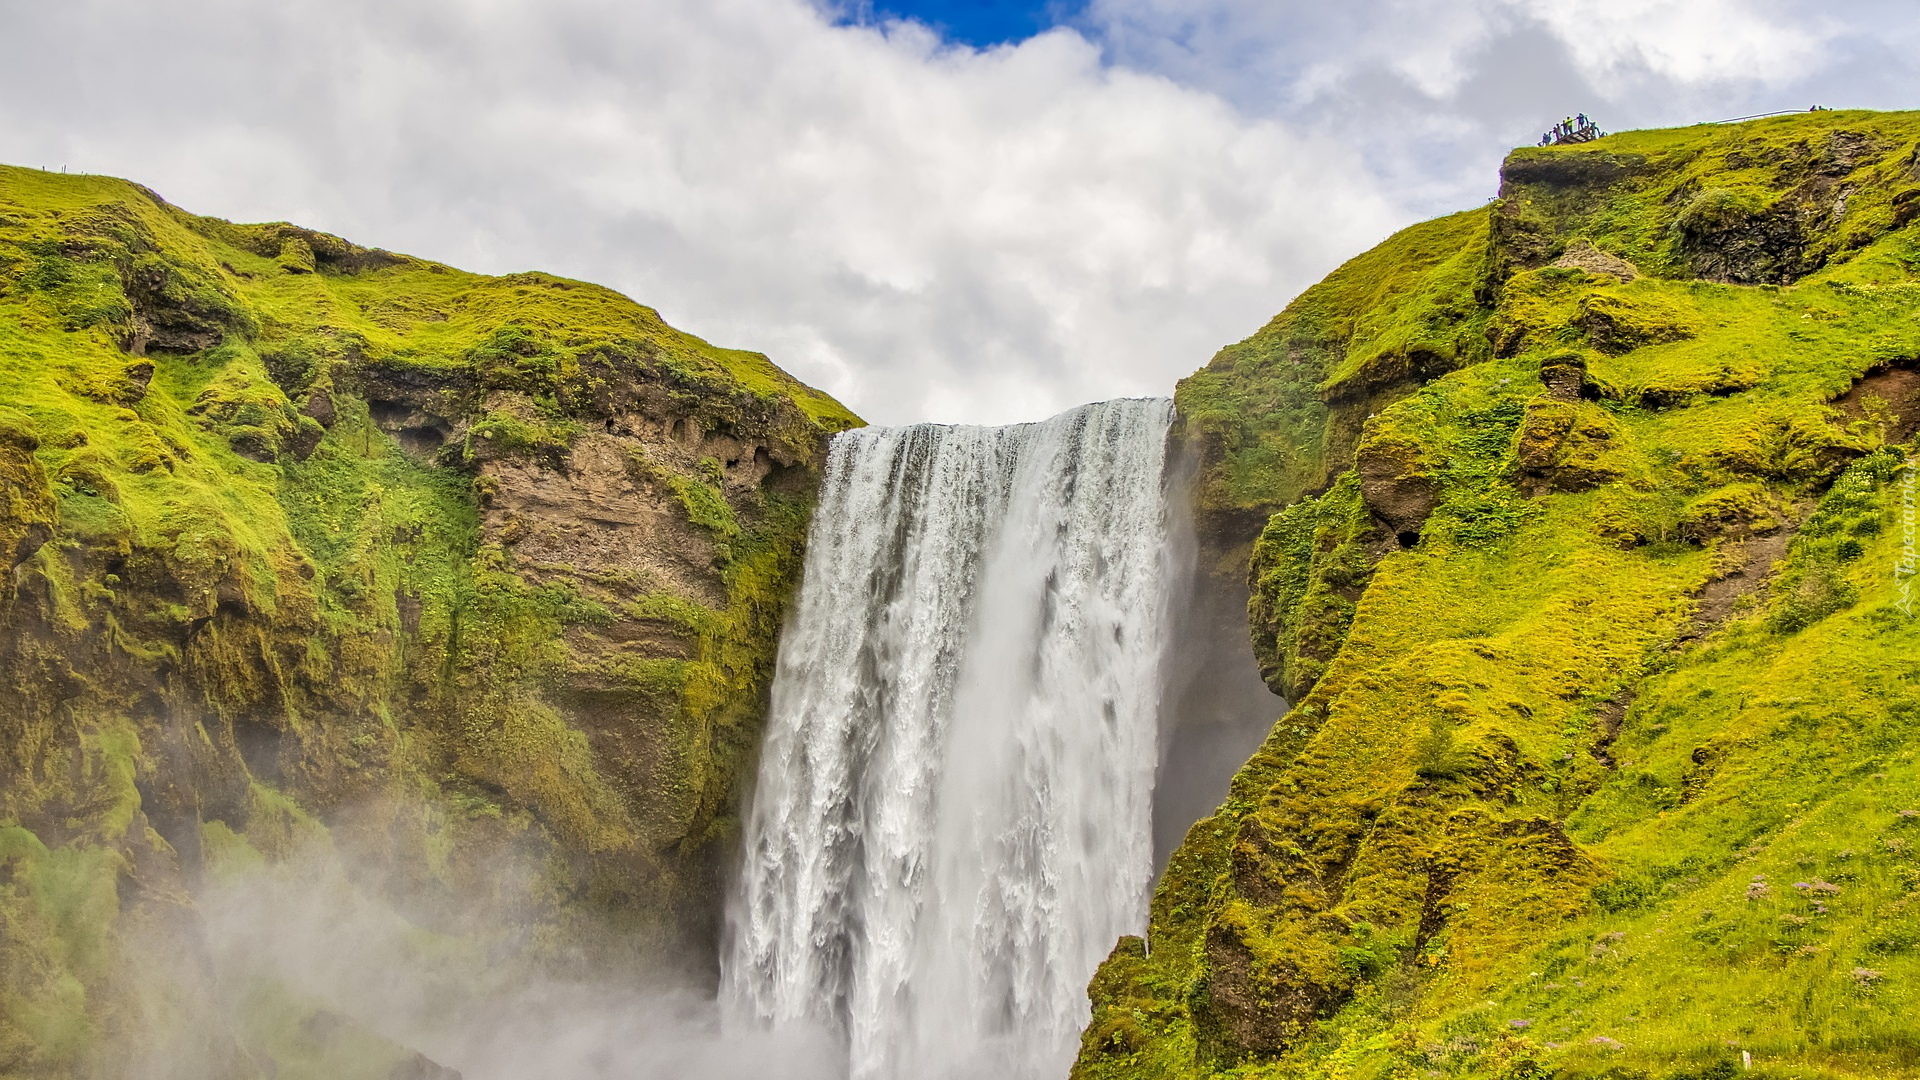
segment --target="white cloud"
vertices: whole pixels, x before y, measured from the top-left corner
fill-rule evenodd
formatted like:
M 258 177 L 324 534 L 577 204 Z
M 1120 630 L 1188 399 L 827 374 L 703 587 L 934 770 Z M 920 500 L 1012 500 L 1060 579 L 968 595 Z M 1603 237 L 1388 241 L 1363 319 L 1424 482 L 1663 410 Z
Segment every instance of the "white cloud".
M 1920 29 L 1910 0 L 1504 0 L 1361 0 L 1335 5 L 1267 0 L 1092 0 L 1080 23 L 1116 63 L 1166 72 L 1185 84 L 1210 89 L 1246 109 L 1353 145 L 1408 208 L 1424 214 L 1473 203 L 1501 154 L 1574 111 L 1587 111 L 1612 129 L 1675 125 L 1819 103 L 1888 108 L 1910 107 Z
M 1242 115 L 1218 98 L 1161 77 L 1102 66 L 1098 49 L 1068 29 L 988 52 L 945 48 L 921 27 L 835 28 L 798 0 L 472 2 L 462 5 L 297 0 L 156 6 L 122 0 L 76 0 L 57 13 L 21 12 L 38 41 L 89 41 L 86 51 L 57 49 L 0 75 L 0 157 L 130 175 L 201 213 L 301 220 L 357 239 L 492 271 L 538 266 L 619 286 L 684 327 L 730 345 L 758 348 L 876 420 L 1000 420 L 1036 418 L 1079 401 L 1166 391 L 1222 344 L 1251 332 L 1301 287 L 1389 229 L 1396 212 L 1340 144 Z M 79 83 L 77 96 L 31 98 L 29 87 Z
M 1827 57 L 1827 45 L 1849 25 L 1823 5 L 1798 0 L 1364 0 L 1336 6 L 1251 0 L 1091 0 L 1082 22 L 1124 61 L 1179 73 L 1185 81 L 1230 89 L 1240 75 L 1257 75 L 1277 100 L 1308 103 L 1369 69 L 1390 72 L 1424 95 L 1445 98 L 1474 76 L 1489 42 L 1530 25 L 1546 30 L 1579 77 L 1590 80 L 1668 79 L 1683 83 L 1781 83 L 1808 71 Z
M 1648 74 L 1687 83 L 1720 82 L 1783 82 L 1808 70 L 1821 59 L 1827 40 L 1838 31 L 1828 16 L 1809 5 L 1798 11 L 1775 14 L 1750 0 L 1500 0 L 1503 6 L 1519 11 L 1551 28 L 1590 79 L 1631 78 Z
M 1910 94 L 1920 33 L 1906 0 L 1361 0 L 1339 5 L 1271 0 L 1095 0 L 1073 27 L 986 52 L 947 48 L 920 25 L 834 26 L 807 0 L 76 0 L 0 0 L 9 61 L 0 67 L 0 159 L 132 176 L 194 210 L 245 219 L 284 218 L 485 271 L 541 268 L 614 285 L 718 343 L 760 349 L 877 421 L 1030 419 L 1087 399 L 1166 391 L 1222 344 L 1250 333 L 1302 287 L 1397 224 L 1489 196 L 1500 154 L 1577 108 L 1616 128 L 1685 122 L 1812 103 L 1899 106 Z

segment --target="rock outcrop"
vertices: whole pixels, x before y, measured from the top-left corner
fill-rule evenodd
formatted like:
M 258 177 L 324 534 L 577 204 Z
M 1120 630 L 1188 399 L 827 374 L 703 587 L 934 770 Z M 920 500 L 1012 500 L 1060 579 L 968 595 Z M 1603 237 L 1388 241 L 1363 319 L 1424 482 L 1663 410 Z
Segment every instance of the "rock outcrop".
M 128 952 L 141 927 L 178 923 L 189 946 L 200 888 L 245 859 L 280 859 L 300 842 L 338 853 L 384 899 L 436 933 L 479 934 L 532 971 L 556 962 L 582 978 L 598 965 L 705 968 L 717 930 L 721 866 L 756 743 L 781 611 L 795 579 L 826 437 L 859 421 L 755 354 L 716 348 L 666 326 L 655 313 L 603 288 L 534 273 L 486 278 L 286 225 L 244 226 L 190 215 L 123 181 L 0 169 L 0 651 L 0 1075 L 108 1075 L 156 1014 Z M 270 1076 L 279 1033 L 341 1023 L 314 1012 L 301 1022 L 224 1034 L 216 1074 Z M 396 1048 L 392 1075 L 448 1075 L 429 1059 Z M 589 948 L 589 929 L 612 922 L 623 929 Z

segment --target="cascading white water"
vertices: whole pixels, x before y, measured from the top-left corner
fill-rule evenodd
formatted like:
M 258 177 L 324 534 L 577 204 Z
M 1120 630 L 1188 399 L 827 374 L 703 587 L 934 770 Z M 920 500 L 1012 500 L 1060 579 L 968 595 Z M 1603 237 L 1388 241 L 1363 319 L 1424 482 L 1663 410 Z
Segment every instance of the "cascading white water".
M 801 594 L 782 643 L 756 793 L 745 830 L 745 864 L 729 908 L 722 994 L 744 1018 L 777 1026 L 821 1026 L 844 1038 L 852 1080 L 1064 1077 L 1086 1014 L 1085 984 L 1117 937 L 1144 928 L 1152 855 L 1150 823 L 1168 560 L 1161 476 L 1171 402 L 1150 398 L 1090 404 L 1042 423 L 1000 428 L 931 426 L 854 431 L 835 438 L 810 539 Z

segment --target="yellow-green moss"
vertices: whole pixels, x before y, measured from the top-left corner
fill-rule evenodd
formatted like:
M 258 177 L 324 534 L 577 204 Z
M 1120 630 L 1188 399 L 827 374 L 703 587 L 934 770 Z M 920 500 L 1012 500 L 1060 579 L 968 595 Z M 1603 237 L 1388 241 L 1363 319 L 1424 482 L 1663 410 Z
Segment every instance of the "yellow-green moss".
M 1207 367 L 1181 382 L 1175 396 L 1182 432 L 1207 448 L 1207 466 L 1199 480 L 1197 503 L 1204 512 L 1269 514 L 1332 482 L 1358 428 L 1329 423 L 1328 395 L 1356 400 L 1406 387 L 1477 358 L 1486 348 L 1480 327 L 1485 318 L 1471 299 L 1484 260 L 1487 228 L 1484 212 L 1466 212 L 1414 226 L 1348 263 L 1304 293 L 1254 337 L 1222 350 Z
M 795 579 L 823 437 L 859 421 L 756 354 L 711 347 L 612 291 L 539 273 L 486 278 L 286 225 L 243 226 L 186 214 L 127 182 L 0 168 L 0 548 L 14 587 L 0 598 L 0 829 L 25 837 L 0 884 L 6 943 L 0 998 L 38 1003 L 0 1024 L 0 1074 L 52 1077 L 98 1067 L 134 974 L 116 953 L 115 929 L 156 903 L 182 904 L 195 877 L 240 853 L 277 860 L 329 831 L 395 881 L 495 898 L 541 922 L 528 947 L 564 953 L 566 926 L 614 917 L 630 928 L 634 958 L 712 933 L 719 863 L 757 732 L 782 609 Z M 765 491 L 716 476 L 718 463 L 657 465 L 661 499 L 715 537 L 717 608 L 672 586 L 528 563 L 482 534 L 494 465 L 564 470 L 582 432 L 675 421 L 764 447 L 785 469 Z M 132 915 L 60 893 L 41 869 L 87 860 Z M 639 624 L 673 626 L 689 656 L 593 650 Z M 282 1022 L 308 1006 L 282 1002 L 258 1017 L 267 1041 L 291 1046 Z M 541 868 L 536 882 L 493 872 L 508 859 Z
M 1201 508 L 1225 512 L 1286 502 L 1254 547 L 1254 631 L 1265 665 L 1301 698 L 1235 781 L 1220 814 L 1195 826 L 1158 885 L 1146 948 L 1117 950 L 1097 979 L 1076 1077 L 1729 1077 L 1740 1074 L 1805 1077 L 1905 1076 L 1920 1070 L 1911 1014 L 1920 936 L 1911 930 L 1920 878 L 1920 769 L 1911 746 L 1920 627 L 1901 606 L 1897 514 L 1916 447 L 1885 444 L 1919 402 L 1836 402 L 1866 374 L 1920 364 L 1920 236 L 1895 201 L 1919 183 L 1915 114 L 1828 113 L 1738 127 L 1627 134 L 1585 147 L 1515 153 L 1501 201 L 1489 210 L 1413 227 L 1342 270 L 1181 388 L 1189 429 L 1210 433 Z M 1382 351 L 1351 328 L 1419 307 L 1482 329 L 1487 346 L 1351 393 Z M 1846 187 L 1845 222 L 1791 214 Z M 1592 254 L 1551 264 L 1582 244 L 1633 262 L 1637 275 L 1607 272 Z M 1475 276 L 1444 270 L 1479 235 Z M 1792 225 L 1793 251 L 1767 238 Z
M 1297 700 L 1311 688 L 1339 648 L 1352 621 L 1355 603 L 1372 575 L 1374 557 L 1369 548 L 1387 541 L 1373 526 L 1361 499 L 1357 475 L 1347 472 L 1325 496 L 1302 501 L 1271 518 L 1252 551 L 1250 573 L 1251 593 L 1250 612 L 1256 655 L 1266 680 L 1288 699 Z

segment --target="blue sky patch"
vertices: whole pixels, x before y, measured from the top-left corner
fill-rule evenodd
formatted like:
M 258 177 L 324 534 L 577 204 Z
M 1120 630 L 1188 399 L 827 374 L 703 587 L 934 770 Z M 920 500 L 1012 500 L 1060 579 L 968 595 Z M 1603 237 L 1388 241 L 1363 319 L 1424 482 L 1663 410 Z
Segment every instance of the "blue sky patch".
M 1026 39 L 1065 21 L 1084 6 L 1084 0 L 1065 2 L 1061 0 L 873 0 L 852 5 L 854 22 L 876 22 L 891 18 L 913 18 L 932 27 L 950 41 L 980 47 Z

